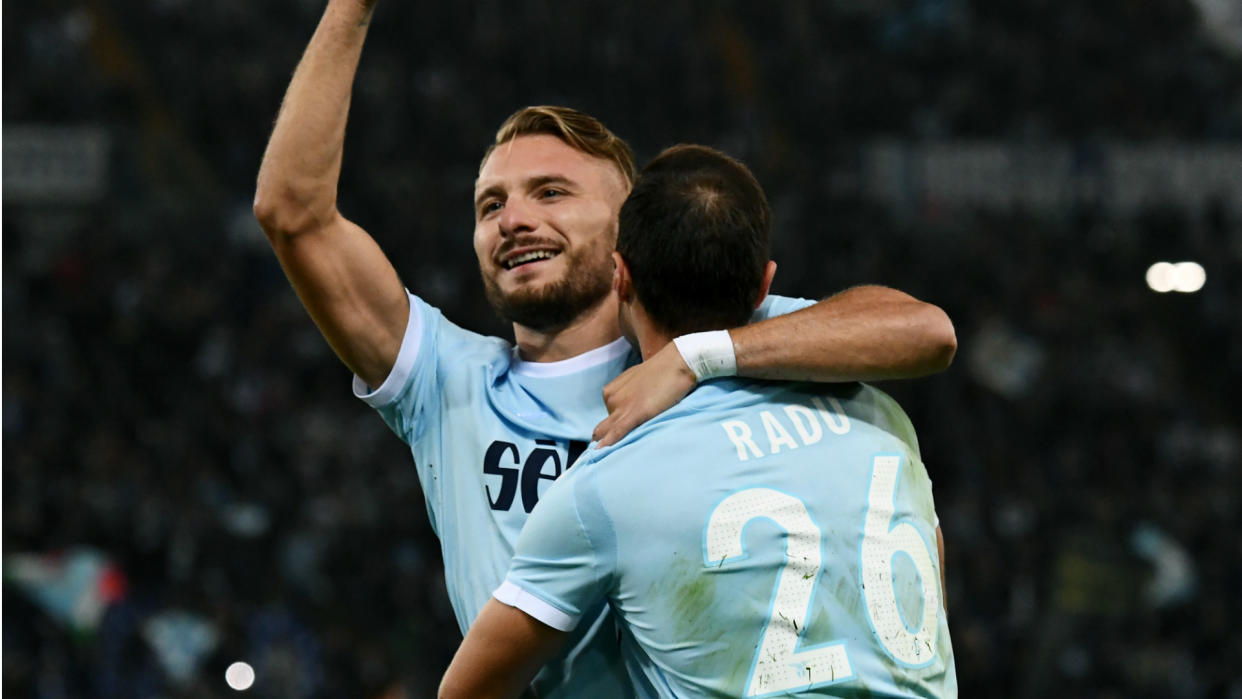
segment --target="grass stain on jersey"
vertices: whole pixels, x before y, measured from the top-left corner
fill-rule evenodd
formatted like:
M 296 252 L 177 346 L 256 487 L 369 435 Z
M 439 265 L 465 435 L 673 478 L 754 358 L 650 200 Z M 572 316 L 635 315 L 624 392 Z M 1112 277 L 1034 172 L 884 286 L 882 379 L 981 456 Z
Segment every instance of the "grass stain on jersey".
M 680 621 L 696 621 L 702 618 L 714 599 L 715 595 L 715 583 L 708 575 L 694 575 L 678 586 L 674 594 L 675 606 L 675 613 Z

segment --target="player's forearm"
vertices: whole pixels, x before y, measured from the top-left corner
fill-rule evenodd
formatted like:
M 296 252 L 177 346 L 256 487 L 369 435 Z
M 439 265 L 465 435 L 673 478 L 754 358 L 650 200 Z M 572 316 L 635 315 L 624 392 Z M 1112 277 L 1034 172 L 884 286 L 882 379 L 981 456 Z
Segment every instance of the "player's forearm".
M 375 0 L 331 0 L 291 80 L 260 168 L 255 200 L 255 214 L 268 234 L 292 234 L 324 225 L 336 215 L 336 194 L 353 83 Z
M 521 611 L 492 599 L 488 601 L 468 631 L 442 680 L 438 695 L 439 699 L 510 699 L 520 696 L 543 665 L 563 647 L 569 634 L 552 628 Z
M 757 378 L 829 382 L 842 381 L 869 381 L 923 376 L 941 371 L 948 367 L 956 351 L 956 340 L 953 325 L 943 310 L 896 290 L 878 286 L 864 286 L 849 289 L 803 310 L 731 330 L 739 375 Z

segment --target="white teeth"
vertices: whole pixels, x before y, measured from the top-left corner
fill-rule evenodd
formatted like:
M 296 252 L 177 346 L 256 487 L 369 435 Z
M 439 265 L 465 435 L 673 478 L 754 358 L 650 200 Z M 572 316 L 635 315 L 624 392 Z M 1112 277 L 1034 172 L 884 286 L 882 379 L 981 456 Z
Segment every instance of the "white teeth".
M 518 265 L 535 260 L 542 259 L 550 259 L 556 256 L 556 253 L 549 251 L 532 251 L 514 257 L 505 262 L 506 269 L 511 269 Z

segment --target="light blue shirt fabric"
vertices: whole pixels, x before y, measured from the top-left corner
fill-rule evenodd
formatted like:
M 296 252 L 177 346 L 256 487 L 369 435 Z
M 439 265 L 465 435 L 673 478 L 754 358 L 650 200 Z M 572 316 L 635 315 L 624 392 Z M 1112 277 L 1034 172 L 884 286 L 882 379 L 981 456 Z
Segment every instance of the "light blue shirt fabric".
M 606 415 L 601 389 L 638 358 L 624 338 L 561 362 L 538 363 L 521 361 L 511 343 L 462 329 L 415 295 L 410 295 L 410 318 L 398 357 L 386 381 L 374 391 L 355 376 L 354 394 L 377 410 L 387 425 L 411 447 L 431 523 L 441 542 L 448 596 L 463 634 L 505 576 L 519 533 L 536 503 L 586 448 L 594 428 Z M 593 619 L 581 625 L 568 653 L 543 671 L 533 687 L 540 696 L 631 696 L 618 656 L 616 632 L 610 619 L 600 617 L 603 607 Z M 769 297 L 755 314 L 755 320 L 785 313 L 813 304 L 809 300 Z
M 957 692 L 953 656 L 942 600 L 931 483 L 921 461 L 914 430 L 901 408 L 885 393 L 864 384 L 813 385 L 722 379 L 703 383 L 688 398 L 609 448 L 588 451 L 572 472 L 549 490 L 521 533 L 512 567 L 495 597 L 565 631 L 606 599 L 620 621 L 623 655 L 639 696 L 678 697 L 805 696 L 955 697 Z

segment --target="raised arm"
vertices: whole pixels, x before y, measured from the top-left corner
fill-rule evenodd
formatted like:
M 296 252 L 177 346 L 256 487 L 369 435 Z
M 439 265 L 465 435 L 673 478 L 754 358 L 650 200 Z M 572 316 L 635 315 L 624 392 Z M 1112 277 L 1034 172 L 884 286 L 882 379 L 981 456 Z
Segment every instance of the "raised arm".
M 376 0 L 330 0 L 287 90 L 259 172 L 254 211 L 296 293 L 335 352 L 348 367 L 371 386 L 380 386 L 395 362 L 408 319 L 408 300 L 397 272 L 373 239 L 359 226 L 345 219 L 337 209 L 337 191 L 352 85 Z
M 939 372 L 948 367 L 957 349 L 953 324 L 939 307 L 918 300 L 898 290 L 880 286 L 853 287 L 802 310 L 730 330 L 739 375 L 755 378 L 833 382 L 912 378 Z M 593 436 L 605 445 L 614 443 L 635 427 L 676 403 L 694 387 L 696 379 L 672 342 L 641 364 L 626 371 L 603 390 L 610 416 L 598 425 Z

